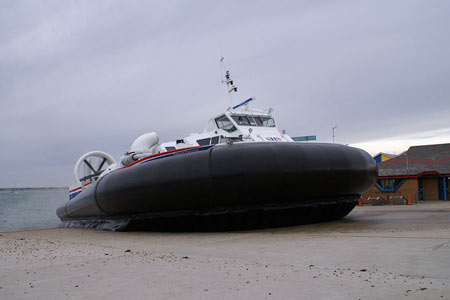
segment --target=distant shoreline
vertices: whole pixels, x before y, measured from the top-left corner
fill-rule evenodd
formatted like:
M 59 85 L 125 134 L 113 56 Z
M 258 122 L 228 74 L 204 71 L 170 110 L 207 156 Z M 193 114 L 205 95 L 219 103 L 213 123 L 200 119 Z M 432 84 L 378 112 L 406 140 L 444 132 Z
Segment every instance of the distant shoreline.
M 5 188 L 0 188 L 0 191 L 19 190 L 37 190 L 35 189 L 44 190 L 61 189 L 68 189 L 68 187 L 9 187 Z

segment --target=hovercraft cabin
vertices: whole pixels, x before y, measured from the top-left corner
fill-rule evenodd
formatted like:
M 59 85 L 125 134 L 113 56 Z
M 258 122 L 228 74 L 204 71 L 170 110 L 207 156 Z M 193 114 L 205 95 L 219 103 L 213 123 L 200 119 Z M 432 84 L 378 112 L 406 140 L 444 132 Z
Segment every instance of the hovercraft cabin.
M 377 163 L 378 169 L 378 175 L 377 182 L 368 192 L 363 195 L 362 200 L 362 204 L 413 204 L 419 201 L 438 200 L 450 200 L 449 188 L 450 166 L 450 144 L 439 144 L 437 145 L 415 146 L 410 147 L 407 151 L 395 157 L 388 159 L 378 159 Z

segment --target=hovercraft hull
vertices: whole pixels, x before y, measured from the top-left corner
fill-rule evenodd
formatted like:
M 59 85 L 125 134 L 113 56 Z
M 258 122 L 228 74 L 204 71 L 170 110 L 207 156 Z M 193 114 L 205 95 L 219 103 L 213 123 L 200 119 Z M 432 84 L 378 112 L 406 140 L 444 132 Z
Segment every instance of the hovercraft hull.
M 375 182 L 377 174 L 376 163 L 368 153 L 359 149 L 336 144 L 304 143 L 238 143 L 231 145 L 212 145 L 200 147 L 195 152 L 145 158 L 132 165 L 113 171 L 87 187 L 57 211 L 64 227 L 89 227 L 113 230 L 224 230 L 301 224 L 336 219 L 345 216 L 354 208 L 362 193 L 368 190 Z

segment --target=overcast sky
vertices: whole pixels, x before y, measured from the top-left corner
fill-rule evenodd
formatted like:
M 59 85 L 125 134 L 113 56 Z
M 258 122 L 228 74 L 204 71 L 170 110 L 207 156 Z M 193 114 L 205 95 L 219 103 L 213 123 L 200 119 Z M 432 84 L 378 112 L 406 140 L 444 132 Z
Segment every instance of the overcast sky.
M 336 125 L 336 143 L 371 146 L 370 152 L 392 152 L 394 148 L 383 149 L 382 139 L 400 140 L 403 135 L 412 143 L 425 132 L 430 137 L 441 136 L 439 141 L 450 142 L 450 58 L 450 1 L 247 1 L 120 1 L 36 1 L 0 0 L 0 187 L 17 186 L 69 186 L 72 182 L 72 166 L 83 153 L 93 150 L 107 151 L 118 159 L 138 135 L 155 130 L 164 142 L 204 130 L 208 118 L 228 108 L 229 102 L 219 69 L 220 47 L 239 91 L 233 98 L 235 104 L 250 97 L 256 97 L 254 107 L 274 109 L 280 129 L 286 129 L 291 136 L 316 135 L 319 142 L 332 142 L 332 127 Z

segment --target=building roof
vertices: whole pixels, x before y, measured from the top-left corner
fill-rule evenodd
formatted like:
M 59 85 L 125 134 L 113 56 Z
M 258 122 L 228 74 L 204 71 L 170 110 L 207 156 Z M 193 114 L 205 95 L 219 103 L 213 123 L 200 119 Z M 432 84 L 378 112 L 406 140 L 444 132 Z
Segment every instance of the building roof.
M 397 155 L 391 154 L 381 152 L 377 154 L 378 155 L 373 156 L 374 160 L 378 163 L 388 160 L 396 156 Z
M 388 156 L 388 157 L 392 158 L 396 156 L 395 154 L 391 154 L 382 152 L 380 152 L 373 157 L 376 157 L 382 155 Z
M 378 164 L 379 177 L 417 177 L 429 174 L 446 175 L 450 175 L 450 143 L 445 144 L 418 146 L 412 146 L 405 152 L 396 157 Z

